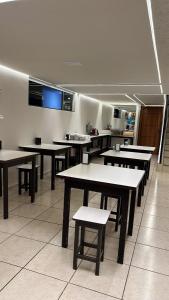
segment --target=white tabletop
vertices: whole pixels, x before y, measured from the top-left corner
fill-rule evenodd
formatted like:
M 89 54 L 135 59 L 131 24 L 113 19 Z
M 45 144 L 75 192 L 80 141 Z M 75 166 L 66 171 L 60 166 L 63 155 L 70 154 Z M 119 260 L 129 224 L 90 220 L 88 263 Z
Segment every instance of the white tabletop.
M 152 154 L 143 153 L 135 152 L 119 151 L 109 150 L 101 154 L 100 155 L 104 157 L 113 157 L 130 159 L 137 160 L 150 161 L 150 160 L 152 156 Z
M 72 148 L 69 146 L 61 145 L 49 144 L 45 144 L 43 143 L 39 145 L 34 144 L 30 145 L 21 145 L 18 147 L 22 147 L 26 149 L 45 150 L 60 150 L 68 148 Z
M 130 169 L 110 166 L 97 164 L 91 164 L 87 165 L 83 164 L 80 164 L 76 166 L 69 169 L 58 174 L 56 175 L 65 178 L 71 178 L 85 180 L 92 181 L 100 183 L 104 183 L 121 186 L 122 187 L 133 188 L 137 188 L 145 173 L 145 171 L 141 170 Z
M 106 224 L 108 220 L 110 213 L 110 211 L 96 208 L 81 206 L 83 207 L 80 207 L 73 217 L 74 220 L 79 220 L 93 223 L 102 224 Z
M 29 156 L 38 155 L 38 153 L 30 152 L 21 151 L 17 150 L 10 150 L 2 149 L 4 150 L 0 150 L 0 162 L 4 162 L 20 158 L 28 157 Z
M 126 149 L 137 150 L 140 151 L 138 150 L 142 151 L 141 150 L 145 151 L 154 152 L 155 151 L 155 147 L 145 146 L 131 145 L 122 145 L 119 147 L 128 150 Z
M 66 140 L 62 139 L 64 140 L 53 140 L 54 143 L 58 143 L 67 144 L 65 145 L 69 144 L 80 145 L 87 144 L 91 142 L 90 140 L 82 140 L 84 141 L 80 140 Z

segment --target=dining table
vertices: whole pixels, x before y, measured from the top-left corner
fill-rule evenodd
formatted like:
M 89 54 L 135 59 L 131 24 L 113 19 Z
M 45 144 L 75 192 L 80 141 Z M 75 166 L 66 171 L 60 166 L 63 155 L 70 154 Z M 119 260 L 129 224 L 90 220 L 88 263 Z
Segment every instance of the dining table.
M 144 176 L 145 172 L 144 170 L 139 170 L 115 167 L 110 166 L 106 165 L 96 164 L 91 163 L 89 164 L 80 164 L 62 172 L 58 173 L 57 176 L 64 179 L 64 201 L 63 216 L 62 239 L 62 247 L 67 248 L 68 246 L 69 220 L 70 212 L 71 190 L 72 188 L 84 190 L 83 205 L 88 206 L 88 197 L 89 191 L 92 191 L 112 197 L 116 194 L 121 197 L 121 221 L 118 253 L 117 262 L 122 264 L 124 257 L 127 223 L 128 221 L 128 234 L 132 236 L 135 208 L 135 204 L 137 197 L 139 186 Z M 129 214 L 129 220 L 127 219 Z
M 151 146 L 147 146 L 133 145 L 121 145 L 120 148 L 121 151 L 137 152 L 144 153 L 148 153 L 153 154 L 153 152 L 154 152 L 156 148 Z
M 119 166 L 123 166 L 133 168 L 137 167 L 137 168 L 141 170 L 145 170 L 144 184 L 146 184 L 147 179 L 149 178 L 150 166 L 151 162 L 152 154 L 146 153 L 135 152 L 121 151 L 109 150 L 105 152 L 99 155 L 104 158 L 104 164 L 106 165 L 110 163 L 112 165 L 118 164 Z
M 65 154 L 66 164 L 66 168 L 69 168 L 69 164 L 70 146 L 63 145 L 45 144 L 43 143 L 38 145 L 36 144 L 25 145 L 21 145 L 20 144 L 19 149 L 26 151 L 33 152 L 35 151 L 40 154 L 40 178 L 43 179 L 44 173 L 44 156 L 49 156 L 51 159 L 51 190 L 54 190 L 55 188 L 55 178 L 56 174 L 55 157 L 56 155 Z
M 71 146 L 74 150 L 75 148 L 76 154 L 76 164 L 78 164 L 82 162 L 83 150 L 86 149 L 88 151 L 90 148 L 91 144 L 91 140 L 74 140 L 70 139 L 68 140 L 64 139 L 58 140 L 60 139 L 54 139 L 53 142 L 54 144 L 58 145 L 62 145 Z
M 7 219 L 9 214 L 8 209 L 8 178 L 9 176 L 8 171 L 10 167 L 16 166 L 21 164 L 25 164 L 31 162 L 32 164 L 32 171 L 30 183 L 30 188 L 31 202 L 33 203 L 35 200 L 35 172 L 36 158 L 38 154 L 38 153 L 27 152 L 14 150 L 2 149 L 0 151 L 0 196 L 3 196 L 3 215 L 4 219 Z

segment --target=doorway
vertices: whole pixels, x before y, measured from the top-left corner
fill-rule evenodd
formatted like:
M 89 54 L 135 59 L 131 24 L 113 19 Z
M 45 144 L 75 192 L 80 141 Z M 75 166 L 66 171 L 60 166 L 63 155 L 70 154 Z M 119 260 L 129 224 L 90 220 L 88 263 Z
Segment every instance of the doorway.
M 156 147 L 155 154 L 158 154 L 160 143 L 161 132 L 163 113 L 163 107 L 142 107 L 141 109 L 139 126 L 138 141 L 138 145 L 147 146 L 152 146 Z

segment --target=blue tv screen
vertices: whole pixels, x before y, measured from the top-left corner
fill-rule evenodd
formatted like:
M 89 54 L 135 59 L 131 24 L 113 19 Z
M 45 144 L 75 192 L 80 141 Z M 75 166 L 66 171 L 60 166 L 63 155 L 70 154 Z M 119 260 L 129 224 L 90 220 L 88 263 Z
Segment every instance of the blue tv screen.
M 62 102 L 63 92 L 58 90 L 53 89 L 49 87 L 43 86 L 42 97 L 42 107 L 53 109 L 61 110 L 62 108 Z

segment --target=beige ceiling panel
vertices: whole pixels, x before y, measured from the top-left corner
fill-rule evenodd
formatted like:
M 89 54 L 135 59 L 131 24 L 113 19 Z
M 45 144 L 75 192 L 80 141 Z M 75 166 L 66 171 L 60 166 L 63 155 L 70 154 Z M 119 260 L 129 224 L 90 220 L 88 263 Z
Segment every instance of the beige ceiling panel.
M 103 86 L 85 86 L 81 85 L 77 86 L 69 85 L 64 85 L 64 87 L 72 90 L 78 93 L 91 94 L 91 95 L 106 94 L 110 94 L 108 93 L 115 94 L 135 94 L 139 93 L 144 94 L 159 94 L 161 93 L 160 86 L 111 86 L 107 85 Z
M 89 95 L 87 96 L 92 97 L 102 101 L 112 103 L 112 102 L 115 103 L 134 103 L 133 101 L 129 99 L 124 95 L 108 95 L 100 96 L 102 95 L 98 96 L 100 95 L 95 96 Z
M 159 61 L 159 63 L 161 75 L 163 87 L 163 90 L 165 94 L 169 94 L 169 1 L 167 0 L 154 0 L 150 2 L 152 2 L 152 6 L 154 23 L 155 31 L 157 46 Z
M 137 95 L 138 98 L 146 105 L 164 105 L 164 96 L 162 95 Z
M 42 0 L 23 0 L 0 5 L 0 39 L 1 43 L 0 54 L 0 63 L 14 68 L 41 79 L 54 83 L 134 83 L 138 84 L 151 83 L 159 83 L 157 74 L 146 3 L 146 1 L 139 0 Z M 65 62 L 75 63 L 74 66 L 66 65 Z

